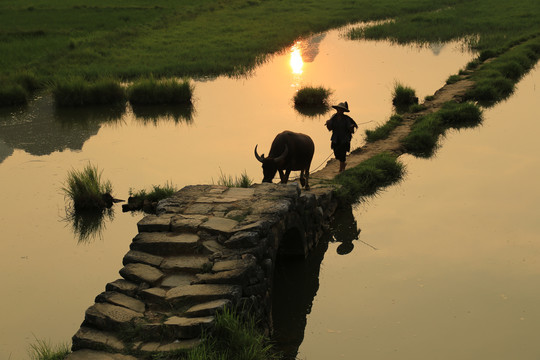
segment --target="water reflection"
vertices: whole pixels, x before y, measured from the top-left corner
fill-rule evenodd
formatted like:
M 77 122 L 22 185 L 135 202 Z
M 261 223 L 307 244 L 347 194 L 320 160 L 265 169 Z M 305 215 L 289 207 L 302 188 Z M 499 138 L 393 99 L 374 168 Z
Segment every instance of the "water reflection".
M 72 209 L 66 209 L 66 215 L 62 220 L 70 225 L 73 233 L 77 238 L 79 244 L 84 243 L 89 243 L 98 238 L 102 238 L 102 235 L 106 228 L 106 223 L 114 221 L 115 213 L 112 207 L 97 211 L 75 211 Z
M 188 123 L 192 123 L 195 112 L 193 105 L 173 105 L 145 106 L 138 106 L 132 105 L 132 109 L 136 120 L 146 125 L 150 124 L 156 126 L 160 123 L 167 122 L 172 122 L 176 124 L 183 122 Z
M 354 247 L 353 241 L 358 240 L 361 231 L 358 227 L 356 219 L 353 214 L 352 207 L 351 205 L 344 205 L 344 207 L 339 209 L 336 213 L 333 221 L 330 227 L 331 236 L 330 241 L 340 243 L 336 250 L 339 255 L 345 255 L 351 253 Z
M 290 65 L 292 69 L 292 73 L 295 74 L 302 74 L 303 70 L 303 62 L 301 50 L 299 46 L 302 42 L 297 42 L 296 44 L 291 47 Z

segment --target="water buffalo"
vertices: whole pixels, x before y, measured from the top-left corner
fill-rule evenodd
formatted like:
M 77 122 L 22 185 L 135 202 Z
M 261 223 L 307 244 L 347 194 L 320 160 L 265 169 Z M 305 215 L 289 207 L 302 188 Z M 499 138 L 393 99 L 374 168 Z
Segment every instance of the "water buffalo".
M 257 144 L 254 151 L 255 157 L 262 163 L 263 173 L 263 182 L 271 182 L 278 170 L 282 183 L 287 183 L 291 171 L 301 171 L 300 176 L 301 185 L 307 190 L 309 190 L 309 171 L 314 152 L 314 144 L 311 138 L 304 134 L 288 131 L 284 131 L 275 137 L 272 143 L 270 151 L 267 157 L 257 154 Z

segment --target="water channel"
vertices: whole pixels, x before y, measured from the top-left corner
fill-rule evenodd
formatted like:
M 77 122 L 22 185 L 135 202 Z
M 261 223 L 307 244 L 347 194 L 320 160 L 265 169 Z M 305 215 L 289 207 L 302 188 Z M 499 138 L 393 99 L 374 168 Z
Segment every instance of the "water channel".
M 2 294 L 0 301 L 0 359 L 26 359 L 26 348 L 37 338 L 57 343 L 69 341 L 82 322 L 85 311 L 108 282 L 115 280 L 142 213 L 122 213 L 119 207 L 104 221 L 98 233 L 83 239 L 66 216 L 66 201 L 60 189 L 70 168 L 82 169 L 89 161 L 103 169 L 103 177 L 112 181 L 115 197 L 126 199 L 130 188 L 139 189 L 169 181 L 179 186 L 217 182 L 220 172 L 237 176 L 244 171 L 257 182 L 262 178 L 260 166 L 252 154 L 255 144 L 266 154 L 274 135 L 285 129 L 309 134 L 317 145 L 312 167 L 319 167 L 330 154 L 329 135 L 323 124 L 330 114 L 311 118 L 300 114 L 292 106 L 293 93 L 304 84 L 333 88 L 332 102 L 348 101 L 352 115 L 361 125 L 358 134 L 386 120 L 391 114 L 391 92 L 396 80 L 415 88 L 420 99 L 435 91 L 474 56 L 455 43 L 426 46 L 399 46 L 382 42 L 350 41 L 342 38 L 343 28 L 300 41 L 288 51 L 276 55 L 246 78 L 232 79 L 223 77 L 196 82 L 194 113 L 189 120 L 171 110 L 143 114 L 130 108 L 115 110 L 98 109 L 58 111 L 47 96 L 38 98 L 24 109 L 0 109 L 0 197 L 3 205 L 0 211 Z M 468 275 L 464 264 L 497 267 L 491 256 L 497 251 L 512 253 L 496 242 L 489 248 L 491 237 L 500 232 L 490 224 L 502 225 L 504 219 L 515 236 L 505 238 L 515 249 L 525 251 L 527 270 L 538 269 L 533 262 L 534 243 L 520 239 L 518 230 L 530 230 L 533 237 L 539 230 L 521 226 L 525 215 L 534 216 L 531 208 L 523 212 L 515 191 L 525 195 L 532 186 L 522 184 L 494 186 L 490 176 L 484 176 L 484 159 L 476 160 L 469 156 L 472 152 L 499 158 L 505 148 L 535 143 L 501 135 L 495 148 L 473 142 L 465 155 L 457 144 L 452 151 L 453 133 L 434 160 L 403 159 L 409 164 L 409 174 L 402 185 L 354 209 L 354 219 L 346 219 L 334 226 L 362 228 L 359 239 L 330 243 L 320 256 L 320 277 L 311 280 L 317 282 L 299 356 L 308 359 L 334 358 L 336 353 L 349 360 L 363 353 L 374 358 L 397 358 L 391 350 L 427 348 L 425 335 L 434 335 L 429 318 L 444 332 L 458 332 L 460 341 L 469 336 L 461 329 L 435 319 L 450 314 L 439 302 L 464 302 L 462 290 L 475 309 L 487 312 L 486 296 L 459 288 L 463 283 L 435 276 L 444 269 L 461 274 L 465 283 L 484 287 L 486 280 Z M 469 197 L 474 186 L 483 193 L 492 188 L 494 199 L 504 193 L 504 206 L 488 203 L 467 216 L 454 191 Z M 514 99 L 487 112 L 484 127 L 455 134 L 455 138 L 483 134 L 492 127 L 491 115 Z M 419 258 L 430 259 L 434 268 L 423 274 L 421 270 L 391 267 L 405 262 L 418 263 Z M 517 147 L 503 173 L 520 166 L 525 155 L 535 153 L 524 147 Z M 531 284 L 514 281 L 512 289 L 500 289 L 508 304 L 522 300 L 513 296 L 513 288 L 532 291 Z M 514 124 L 524 117 L 537 113 L 532 109 L 500 122 L 504 125 Z M 459 163 L 435 168 L 448 152 Z M 397 324 L 417 319 L 424 324 L 416 329 Z M 428 188 L 447 198 L 429 202 Z M 464 347 L 446 336 L 445 349 Z M 420 299 L 418 292 L 435 286 L 427 299 Z M 446 171 L 451 184 L 434 181 Z M 505 276 L 520 274 L 505 263 Z M 450 240 L 434 234 L 452 235 L 451 229 L 461 231 Z M 355 136 L 352 147 L 362 145 L 362 135 Z M 419 223 L 434 233 L 420 233 Z M 430 216 L 415 214 L 426 207 Z M 333 356 L 323 356 L 322 344 Z M 385 309 L 390 300 L 400 305 Z M 470 175 L 482 174 L 482 183 Z M 531 314 L 522 316 L 532 323 Z M 456 180 L 460 173 L 470 176 Z M 404 199 L 413 196 L 412 205 Z M 450 301 L 448 291 L 456 292 Z M 375 275 L 388 275 L 386 280 Z M 429 298 L 433 306 L 425 306 Z

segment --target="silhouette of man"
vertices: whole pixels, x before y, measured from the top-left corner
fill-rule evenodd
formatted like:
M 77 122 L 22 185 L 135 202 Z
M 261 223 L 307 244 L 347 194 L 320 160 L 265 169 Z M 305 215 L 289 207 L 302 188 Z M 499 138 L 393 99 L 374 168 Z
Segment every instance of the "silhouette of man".
M 334 152 L 335 158 L 340 161 L 340 165 L 339 172 L 344 171 L 346 166 L 346 155 L 350 150 L 350 142 L 352 138 L 352 135 L 358 127 L 357 123 L 352 118 L 345 114 L 345 112 L 349 112 L 348 104 L 346 101 L 332 106 L 336 111 L 336 112 L 325 124 L 329 131 L 332 131 L 331 142 L 331 147 Z

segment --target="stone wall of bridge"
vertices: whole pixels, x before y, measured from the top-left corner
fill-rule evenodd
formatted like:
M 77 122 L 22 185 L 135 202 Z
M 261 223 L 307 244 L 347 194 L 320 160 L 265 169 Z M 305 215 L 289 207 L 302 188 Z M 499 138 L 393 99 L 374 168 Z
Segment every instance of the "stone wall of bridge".
M 119 271 L 121 278 L 107 284 L 104 292 L 97 296 L 94 304 L 86 311 L 83 323 L 73 338 L 73 353 L 69 354 L 68 360 L 93 359 L 135 359 L 147 357 L 153 353 L 191 348 L 199 343 L 201 332 L 212 328 L 216 312 L 228 306 L 244 311 L 249 311 L 271 330 L 271 299 L 274 267 L 277 256 L 292 256 L 304 258 L 317 243 L 337 206 L 331 186 L 316 185 L 309 191 L 302 191 L 297 183 L 283 184 L 258 184 L 248 188 L 230 188 L 214 185 L 187 186 L 170 198 L 159 202 L 156 215 L 146 215 L 138 224 L 138 232 L 123 260 L 123 266 Z

